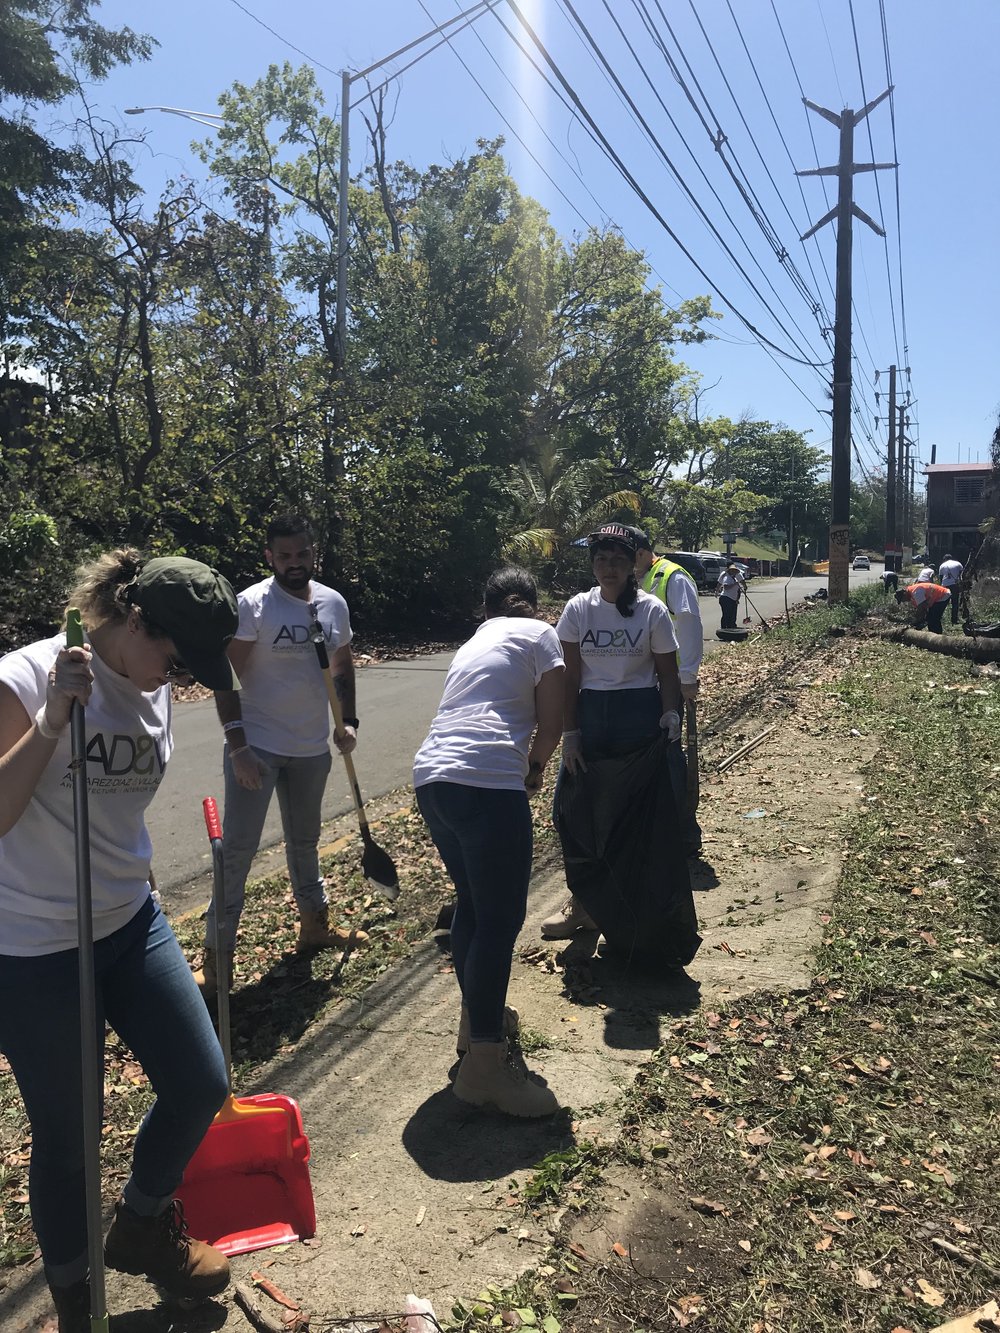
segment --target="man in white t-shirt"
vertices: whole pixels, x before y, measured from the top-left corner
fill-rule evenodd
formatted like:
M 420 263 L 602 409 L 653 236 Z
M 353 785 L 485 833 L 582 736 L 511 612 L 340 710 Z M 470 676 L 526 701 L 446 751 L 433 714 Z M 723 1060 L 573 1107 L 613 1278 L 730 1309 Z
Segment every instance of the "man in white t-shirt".
M 962 563 L 950 555 L 946 554 L 938 569 L 938 577 L 942 586 L 948 589 L 951 597 L 951 622 L 954 626 L 959 621 L 959 601 L 964 567 Z
M 335 685 L 344 712 L 345 734 L 333 738 L 340 753 L 351 753 L 357 742 L 354 666 L 350 647 L 352 633 L 347 605 L 339 593 L 313 580 L 316 552 L 310 524 L 302 515 L 286 514 L 268 523 L 265 556 L 273 575 L 238 594 L 240 622 L 228 653 L 243 690 L 216 692 L 216 706 L 225 735 L 225 804 L 223 846 L 225 895 L 224 960 L 215 958 L 213 911 L 208 914 L 204 967 L 198 979 L 206 993 L 213 993 L 219 968 L 224 963 L 230 986 L 238 925 L 243 905 L 246 879 L 257 849 L 272 796 L 277 789 L 291 884 L 300 919 L 297 951 L 306 952 L 366 942 L 364 931 L 331 928 L 318 854 L 322 798 L 331 764 L 329 703 L 310 630 L 315 617 L 324 631 Z

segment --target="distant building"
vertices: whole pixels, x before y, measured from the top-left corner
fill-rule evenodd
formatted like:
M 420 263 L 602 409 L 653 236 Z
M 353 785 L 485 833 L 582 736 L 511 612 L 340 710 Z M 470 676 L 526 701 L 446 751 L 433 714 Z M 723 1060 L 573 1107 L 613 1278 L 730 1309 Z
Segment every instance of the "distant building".
M 931 560 L 936 564 L 948 553 L 964 563 L 981 542 L 980 524 L 991 515 L 995 507 L 993 468 L 990 463 L 960 463 L 956 464 L 930 464 L 923 469 L 927 479 L 927 547 Z

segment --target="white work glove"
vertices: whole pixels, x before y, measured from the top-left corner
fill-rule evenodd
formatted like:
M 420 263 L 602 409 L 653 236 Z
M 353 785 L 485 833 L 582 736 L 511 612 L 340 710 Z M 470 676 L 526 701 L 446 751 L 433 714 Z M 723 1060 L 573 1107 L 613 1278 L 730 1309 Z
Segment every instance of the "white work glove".
M 673 710 L 669 710 L 660 715 L 659 726 L 666 734 L 668 742 L 672 743 L 681 739 L 681 720 L 679 712 Z
M 85 646 L 61 649 L 48 676 L 45 705 L 39 711 L 44 721 L 44 729 L 50 732 L 61 732 L 69 723 L 72 704 L 77 699 L 83 706 L 89 702 L 94 676 L 90 663 L 92 654 L 90 648 Z
M 575 730 L 562 733 L 562 753 L 563 761 L 568 772 L 575 775 L 577 771 L 587 772 L 586 765 L 583 758 L 582 735 L 579 730 Z
M 680 689 L 683 700 L 692 703 L 697 702 L 699 691 L 699 683 L 696 679 L 694 682 L 687 683 L 683 682 L 680 683 Z
M 230 752 L 230 760 L 236 780 L 240 786 L 248 790 L 260 790 L 262 786 L 262 775 L 267 772 L 267 766 L 250 746 L 245 746 Z
M 334 732 L 334 742 L 338 750 L 341 755 L 347 755 L 353 752 L 357 744 L 357 734 L 355 728 L 345 724 L 342 733 Z

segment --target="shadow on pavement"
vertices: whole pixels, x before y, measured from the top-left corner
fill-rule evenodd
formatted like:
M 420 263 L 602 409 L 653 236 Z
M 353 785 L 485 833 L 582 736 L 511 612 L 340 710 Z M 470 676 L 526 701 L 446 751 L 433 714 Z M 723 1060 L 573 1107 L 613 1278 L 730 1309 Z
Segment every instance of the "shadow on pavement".
M 420 1169 L 431 1178 L 456 1182 L 495 1180 L 515 1170 L 534 1166 L 551 1152 L 568 1148 L 574 1141 L 568 1112 L 539 1120 L 513 1119 L 496 1112 L 466 1106 L 455 1097 L 449 1087 L 434 1093 L 418 1107 L 404 1128 L 402 1138 L 403 1146 Z
M 615 1049 L 636 1050 L 655 1050 L 661 1043 L 661 1021 L 664 1016 L 679 1017 L 694 1012 L 700 1006 L 700 984 L 681 968 L 629 960 L 610 953 L 593 953 L 599 936 L 594 932 L 579 932 L 557 959 L 563 967 L 563 991 L 575 1004 L 604 1006 L 605 1044 Z

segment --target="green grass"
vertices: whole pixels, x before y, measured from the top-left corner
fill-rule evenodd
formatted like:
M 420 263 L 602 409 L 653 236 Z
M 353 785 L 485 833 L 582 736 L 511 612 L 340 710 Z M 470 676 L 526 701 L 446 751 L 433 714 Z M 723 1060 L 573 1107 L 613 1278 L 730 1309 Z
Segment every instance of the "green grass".
M 774 545 L 755 538 L 747 538 L 739 537 L 733 544 L 733 550 L 741 557 L 748 557 L 772 561 L 778 561 L 787 559 L 787 553 L 783 550 Z M 727 544 L 721 539 L 721 533 L 710 538 L 704 549 L 709 550 L 715 550 L 725 553 Z
M 929 1328 L 995 1294 L 996 1283 L 982 1267 L 957 1265 L 929 1242 L 936 1235 L 1000 1269 L 1000 1212 L 995 1177 L 1000 1039 L 997 873 L 1000 868 L 1000 803 L 990 765 L 1000 740 L 1000 689 L 976 684 L 966 665 L 872 641 L 835 691 L 860 727 L 879 732 L 885 749 L 866 777 L 865 804 L 850 829 L 843 873 L 817 961 L 816 980 L 805 994 L 764 993 L 680 1023 L 638 1079 L 625 1111 L 623 1131 L 637 1143 L 658 1134 L 668 1149 L 655 1161 L 679 1194 L 718 1200 L 723 1210 L 711 1223 L 720 1249 L 745 1242 L 744 1268 L 707 1294 L 698 1328 L 735 1332 L 755 1328 L 807 1333 Z

